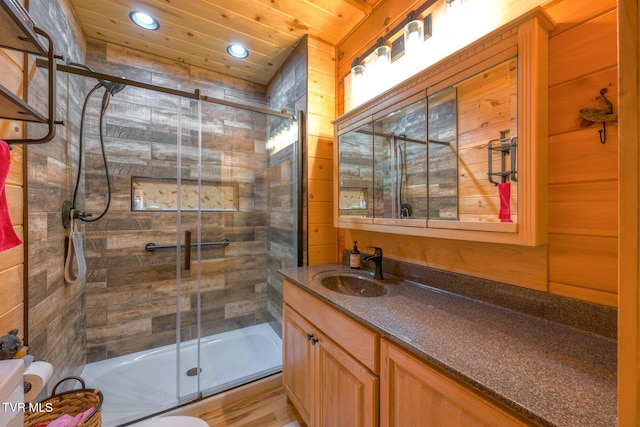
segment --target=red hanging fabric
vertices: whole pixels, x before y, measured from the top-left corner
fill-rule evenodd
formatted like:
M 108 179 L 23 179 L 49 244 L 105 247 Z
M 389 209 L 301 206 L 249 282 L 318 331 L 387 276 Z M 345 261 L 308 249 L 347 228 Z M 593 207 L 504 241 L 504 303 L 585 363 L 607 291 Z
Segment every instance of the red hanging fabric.
M 511 183 L 501 183 L 497 185 L 500 198 L 500 202 L 499 219 L 503 222 L 514 222 L 511 220 L 510 203 Z
M 6 194 L 5 184 L 11 164 L 10 153 L 10 149 L 8 145 L 5 141 L 0 140 L 0 251 L 7 250 L 19 245 L 22 243 L 21 239 L 16 234 L 9 215 Z

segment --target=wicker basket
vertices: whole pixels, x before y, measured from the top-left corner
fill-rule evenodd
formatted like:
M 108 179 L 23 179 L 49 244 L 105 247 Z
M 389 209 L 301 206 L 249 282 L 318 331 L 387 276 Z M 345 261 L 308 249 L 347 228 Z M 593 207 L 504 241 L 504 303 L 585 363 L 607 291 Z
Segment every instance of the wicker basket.
M 48 424 L 60 417 L 66 414 L 73 416 L 86 411 L 94 406 L 94 412 L 86 419 L 77 425 L 79 427 L 101 427 L 101 415 L 103 399 L 102 392 L 96 389 L 87 389 L 83 378 L 71 376 L 63 379 L 54 386 L 51 396 L 41 401 L 39 405 L 40 411 L 26 411 L 24 417 L 24 427 L 32 427 L 38 424 Z M 77 380 L 83 385 L 81 389 L 67 391 L 56 394 L 58 386 L 67 380 Z

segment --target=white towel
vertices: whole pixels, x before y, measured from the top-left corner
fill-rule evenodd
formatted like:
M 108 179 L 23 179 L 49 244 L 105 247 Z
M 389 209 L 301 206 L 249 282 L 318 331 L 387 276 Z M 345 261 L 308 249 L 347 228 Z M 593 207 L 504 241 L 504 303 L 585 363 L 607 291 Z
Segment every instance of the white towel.
M 86 275 L 86 263 L 84 254 L 82 234 L 76 228 L 75 220 L 71 219 L 71 229 L 68 241 L 68 245 L 64 271 L 64 276 L 66 283 L 73 284 L 84 279 Z

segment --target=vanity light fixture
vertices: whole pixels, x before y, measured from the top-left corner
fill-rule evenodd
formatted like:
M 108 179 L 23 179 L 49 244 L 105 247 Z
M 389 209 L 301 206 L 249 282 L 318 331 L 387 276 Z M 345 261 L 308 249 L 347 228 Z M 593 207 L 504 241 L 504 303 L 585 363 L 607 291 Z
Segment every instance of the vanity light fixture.
M 226 49 L 227 53 L 233 57 L 236 58 L 242 59 L 248 57 L 249 53 L 249 51 L 242 45 L 237 43 L 233 43 L 233 44 L 228 45 Z
M 366 80 L 370 79 L 365 79 L 365 72 L 366 66 L 360 63 L 360 58 L 358 57 L 353 60 L 351 71 L 351 88 L 352 100 L 354 103 L 354 105 L 358 105 L 362 103 L 366 98 L 367 89 L 366 85 Z
M 360 63 L 360 60 L 358 56 L 357 59 L 356 57 L 352 63 L 351 73 L 352 71 L 352 77 L 354 81 L 362 80 L 364 78 L 364 74 L 366 67 L 365 65 Z
M 377 42 L 376 47 L 374 51 L 376 60 L 376 67 L 385 67 L 391 64 L 391 47 L 385 44 L 383 39 L 384 38 L 380 37 Z
M 377 42 L 374 50 L 373 61 L 372 76 L 369 76 L 370 83 L 375 87 L 371 87 L 376 93 L 380 93 L 390 87 L 389 83 L 391 74 L 391 47 L 384 43 L 383 37 L 380 37 Z
M 160 26 L 158 21 L 154 17 L 150 15 L 145 12 L 139 11 L 131 11 L 129 15 L 130 18 L 134 23 L 142 28 L 149 30 L 157 30 Z
M 405 20 L 401 20 L 392 28 L 385 28 L 385 35 L 377 39 L 376 44 L 358 52 L 359 56 L 351 63 L 351 101 L 354 106 L 376 94 L 387 89 L 395 82 L 395 76 L 401 76 L 402 73 L 391 72 L 392 64 L 406 54 L 411 57 L 399 67 L 410 71 L 419 61 L 419 54 L 413 54 L 414 50 L 421 51 L 424 41 L 432 36 L 432 18 L 431 13 L 426 14 L 431 7 L 442 0 L 429 0 L 409 13 Z M 365 66 L 359 59 L 366 61 L 368 69 L 365 74 Z M 419 17 L 425 14 L 424 19 Z
M 424 22 L 415 16 L 415 11 L 413 11 L 408 14 L 405 27 L 404 28 L 404 41 L 405 53 L 409 55 L 416 51 L 424 40 Z

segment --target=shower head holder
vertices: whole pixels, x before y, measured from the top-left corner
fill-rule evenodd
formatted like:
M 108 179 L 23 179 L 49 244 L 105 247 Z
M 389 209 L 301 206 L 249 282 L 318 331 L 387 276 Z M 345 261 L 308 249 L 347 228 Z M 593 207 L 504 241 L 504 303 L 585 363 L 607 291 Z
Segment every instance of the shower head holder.
M 62 220 L 63 226 L 65 229 L 69 229 L 71 225 L 71 217 L 73 209 L 73 206 L 71 202 L 67 200 L 65 200 L 62 205 Z
M 108 81 L 103 79 L 97 78 L 100 85 L 105 88 L 106 91 L 112 95 L 116 94 L 123 90 L 127 86 L 124 83 Z M 95 72 L 92 68 L 84 64 L 76 62 L 68 61 L 67 59 L 67 65 L 75 67 L 82 68 L 95 74 Z M 126 79 L 126 77 L 121 77 L 122 79 Z
M 63 225 L 65 229 L 70 229 L 72 220 L 76 219 L 80 219 L 82 222 L 86 218 L 94 216 L 89 212 L 83 212 L 75 210 L 71 201 L 65 200 L 62 206 L 62 219 Z

